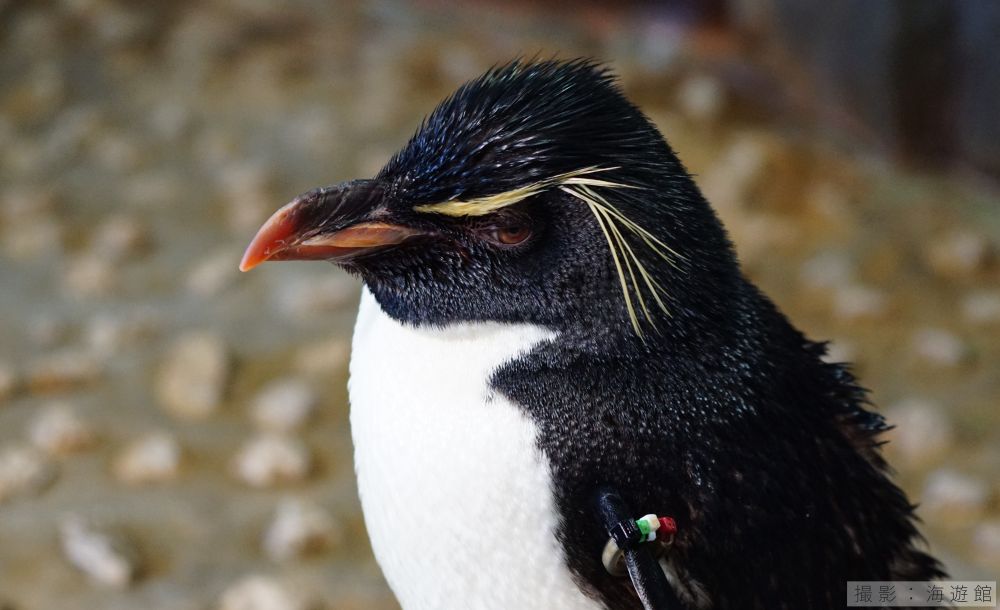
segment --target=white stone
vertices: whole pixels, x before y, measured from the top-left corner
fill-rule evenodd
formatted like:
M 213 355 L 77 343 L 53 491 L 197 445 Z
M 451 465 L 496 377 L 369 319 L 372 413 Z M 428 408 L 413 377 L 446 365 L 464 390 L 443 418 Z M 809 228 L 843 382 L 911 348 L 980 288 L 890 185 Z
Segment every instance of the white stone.
M 846 321 L 855 321 L 863 319 L 878 319 L 886 314 L 888 307 L 888 300 L 882 291 L 861 285 L 850 285 L 838 289 L 834 295 L 833 308 L 834 314 L 840 319 Z
M 0 448 L 0 503 L 18 495 L 35 495 L 50 485 L 56 476 L 56 471 L 52 464 L 48 462 L 43 454 L 34 448 L 20 445 L 14 445 Z
M 87 448 L 93 444 L 95 437 L 91 426 L 81 419 L 75 408 L 70 404 L 62 402 L 56 402 L 47 406 L 34 418 L 29 427 L 28 434 L 33 444 L 40 449 L 52 455 L 62 455 L 75 452 Z
M 970 276 L 984 269 L 994 256 L 994 248 L 985 236 L 967 231 L 956 231 L 942 237 L 932 239 L 927 254 L 927 264 L 940 276 L 951 279 Z
M 678 95 L 679 106 L 686 116 L 697 121 L 709 123 L 717 120 L 725 104 L 725 92 L 717 79 L 707 75 L 698 75 L 688 78 L 680 84 Z
M 137 571 L 136 553 L 134 547 L 123 538 L 90 526 L 77 516 L 71 514 L 60 523 L 61 542 L 64 555 L 70 563 L 100 585 L 121 589 L 127 587 L 133 580 Z
M 830 289 L 849 284 L 853 277 L 853 269 L 849 260 L 843 253 L 834 251 L 826 251 L 811 258 L 801 265 L 800 276 L 803 283 L 811 288 Z
M 996 323 L 1000 322 L 1000 291 L 981 291 L 971 293 L 964 298 L 962 302 L 962 308 L 963 314 L 966 320 L 973 323 L 978 324 Z
M 267 555 L 275 561 L 284 561 L 323 550 L 341 540 L 341 532 L 337 524 L 329 513 L 322 507 L 312 502 L 300 499 L 286 498 L 279 505 L 273 520 L 264 534 L 263 547 Z
M 929 363 L 941 366 L 950 367 L 958 366 L 968 359 L 970 353 L 964 342 L 954 334 L 947 330 L 936 328 L 924 328 L 917 331 L 912 339 L 915 353 Z
M 219 610 L 305 610 L 308 606 L 306 602 L 298 593 L 294 592 L 274 578 L 262 575 L 249 575 L 225 590 L 220 599 Z
M 226 391 L 230 370 L 230 358 L 225 344 L 217 335 L 205 333 L 191 333 L 178 338 L 170 348 L 158 372 L 156 388 L 159 399 L 170 413 L 186 419 L 203 419 L 213 414 L 218 408 Z
M 909 398 L 891 406 L 884 412 L 888 423 L 896 427 L 885 434 L 885 438 L 890 441 L 886 449 L 900 459 L 893 459 L 893 465 L 900 468 L 912 469 L 939 461 L 953 445 L 954 438 L 952 424 L 950 420 L 938 405 L 918 398 Z
M 158 432 L 143 436 L 130 442 L 115 459 L 113 469 L 117 479 L 128 484 L 137 484 L 168 481 L 176 478 L 179 472 L 182 454 L 180 445 L 174 436 L 166 432 Z
M 989 496 L 988 488 L 980 479 L 951 469 L 941 468 L 930 473 L 924 487 L 919 512 L 925 520 L 934 520 L 935 525 L 954 528 L 975 523 L 983 516 Z
M 301 427 L 315 409 L 318 402 L 318 395 L 307 383 L 296 379 L 274 381 L 261 390 L 254 400 L 252 414 L 255 424 L 262 429 L 280 432 L 288 432 Z
M 281 483 L 301 481 L 306 478 L 311 467 L 311 457 L 308 449 L 301 441 L 276 434 L 261 434 L 247 442 L 237 454 L 234 464 L 235 474 L 248 485 L 255 487 L 270 487 Z

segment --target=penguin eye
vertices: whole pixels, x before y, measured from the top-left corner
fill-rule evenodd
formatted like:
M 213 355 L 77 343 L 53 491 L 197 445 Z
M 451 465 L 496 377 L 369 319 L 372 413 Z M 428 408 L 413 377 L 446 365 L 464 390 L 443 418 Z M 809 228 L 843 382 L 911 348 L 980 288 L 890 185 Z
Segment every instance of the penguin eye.
M 526 225 L 511 225 L 492 229 L 489 236 L 492 240 L 505 245 L 516 245 L 526 240 L 532 233 L 530 228 Z
M 516 246 L 525 242 L 533 235 L 533 229 L 529 218 L 522 214 L 501 214 L 474 228 L 481 238 L 499 246 Z

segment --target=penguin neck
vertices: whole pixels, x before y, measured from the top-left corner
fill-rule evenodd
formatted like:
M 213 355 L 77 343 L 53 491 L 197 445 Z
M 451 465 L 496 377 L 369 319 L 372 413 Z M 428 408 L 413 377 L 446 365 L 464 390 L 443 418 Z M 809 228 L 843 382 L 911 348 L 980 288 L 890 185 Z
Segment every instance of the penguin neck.
M 673 293 L 664 310 L 654 306 L 637 312 L 638 331 L 632 323 L 621 293 L 610 290 L 601 297 L 592 299 L 593 304 L 559 326 L 561 343 L 576 345 L 589 352 L 614 354 L 618 358 L 624 353 L 649 356 L 660 355 L 700 359 L 706 351 L 718 352 L 749 341 L 762 348 L 775 337 L 768 337 L 768 329 L 784 330 L 788 322 L 774 311 L 773 305 L 737 271 L 725 274 L 725 281 L 719 280 L 720 275 L 715 275 L 716 284 L 686 280 L 683 292 Z M 761 326 L 750 324 L 749 320 L 766 320 L 772 324 Z M 673 281 L 673 285 L 680 285 L 678 278 L 665 275 L 663 282 Z

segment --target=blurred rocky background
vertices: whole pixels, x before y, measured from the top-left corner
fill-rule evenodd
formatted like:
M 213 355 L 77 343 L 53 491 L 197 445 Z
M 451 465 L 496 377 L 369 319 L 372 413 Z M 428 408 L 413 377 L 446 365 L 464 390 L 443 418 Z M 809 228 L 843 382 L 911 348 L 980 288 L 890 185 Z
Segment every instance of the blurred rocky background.
M 291 262 L 242 276 L 236 270 L 242 248 L 267 213 L 308 188 L 374 173 L 445 93 L 491 65 L 518 56 L 594 56 L 611 62 L 627 91 L 661 128 L 726 222 L 748 272 L 811 337 L 832 340 L 830 358 L 854 362 L 876 405 L 897 425 L 886 452 L 923 517 L 928 540 L 956 577 L 994 579 L 1000 572 L 1000 203 L 1000 5 L 989 1 L 712 1 L 588 3 L 208 0 L 204 1 L 0 0 L 0 609 L 102 608 L 307 610 L 396 607 L 368 550 L 353 479 L 345 387 L 349 336 L 360 285 L 329 265 Z

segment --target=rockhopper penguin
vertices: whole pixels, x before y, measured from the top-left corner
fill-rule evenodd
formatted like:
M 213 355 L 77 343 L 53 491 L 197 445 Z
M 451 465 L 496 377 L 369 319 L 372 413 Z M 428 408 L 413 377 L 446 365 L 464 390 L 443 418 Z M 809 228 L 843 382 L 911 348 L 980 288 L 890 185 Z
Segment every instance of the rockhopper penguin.
M 654 124 L 626 99 L 609 70 L 588 60 L 509 63 L 465 84 L 437 107 L 376 177 L 308 191 L 275 213 L 250 244 L 240 268 L 246 270 L 266 260 L 329 259 L 365 281 L 350 365 L 351 422 L 360 495 L 376 558 L 404 609 L 628 609 L 642 607 L 628 578 L 610 575 L 601 560 L 609 534 L 593 502 L 597 489 L 610 485 L 635 512 L 673 516 L 679 531 L 660 563 L 684 608 L 843 608 L 848 580 L 925 580 L 942 575 L 937 561 L 920 550 L 911 504 L 887 476 L 878 441 L 886 426 L 845 366 L 823 362 L 825 346 L 806 339 L 742 273 L 722 225 Z

